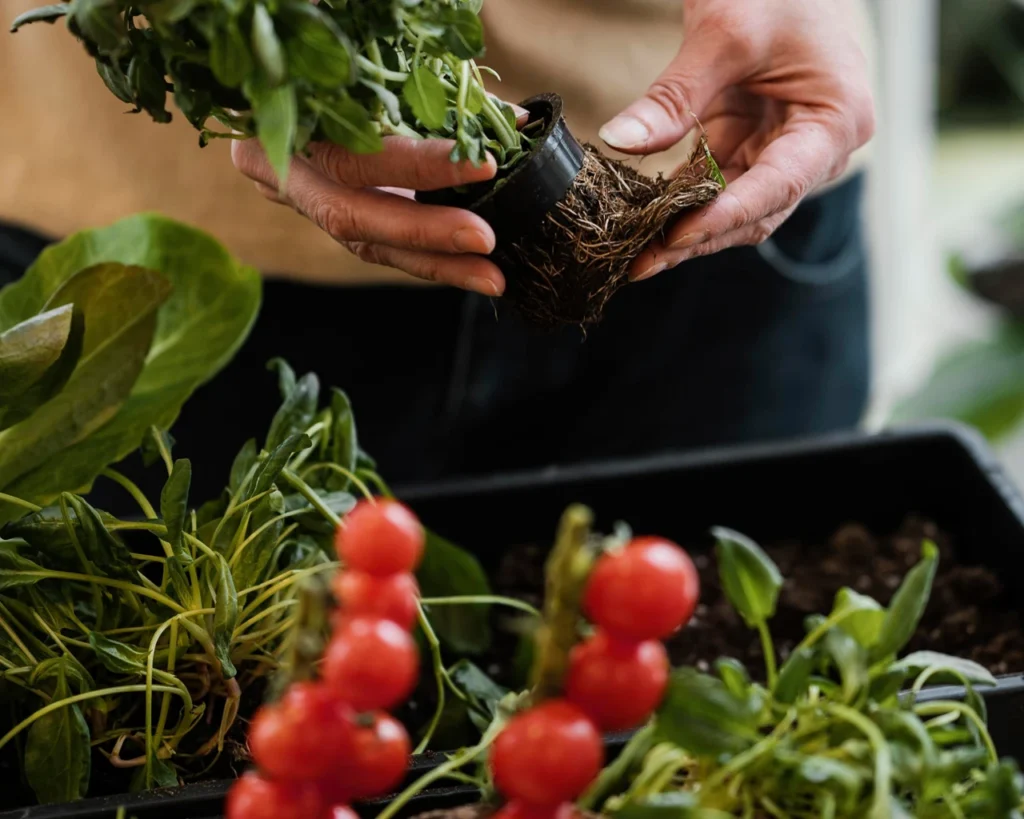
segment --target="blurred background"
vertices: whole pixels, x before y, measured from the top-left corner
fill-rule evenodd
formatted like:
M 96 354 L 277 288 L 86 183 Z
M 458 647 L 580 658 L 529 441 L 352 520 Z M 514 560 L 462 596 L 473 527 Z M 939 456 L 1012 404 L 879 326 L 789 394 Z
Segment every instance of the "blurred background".
M 875 8 L 881 39 L 882 99 L 878 100 L 879 116 L 876 162 L 866 216 L 871 227 L 875 274 L 874 335 L 876 369 L 873 402 L 866 422 L 870 428 L 914 420 L 948 418 L 972 423 L 987 436 L 1019 484 L 1024 483 L 1024 0 L 876 0 Z

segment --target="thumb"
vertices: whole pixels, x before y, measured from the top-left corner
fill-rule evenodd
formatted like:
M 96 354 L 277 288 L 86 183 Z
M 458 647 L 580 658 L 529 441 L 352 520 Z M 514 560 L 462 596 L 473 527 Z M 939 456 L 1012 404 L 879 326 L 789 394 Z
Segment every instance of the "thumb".
M 648 154 L 666 150 L 682 140 L 713 101 L 732 82 L 725 69 L 728 65 L 720 37 L 695 31 L 693 37 L 685 39 L 679 53 L 643 96 L 603 126 L 599 132 L 600 138 L 610 147 L 625 153 Z

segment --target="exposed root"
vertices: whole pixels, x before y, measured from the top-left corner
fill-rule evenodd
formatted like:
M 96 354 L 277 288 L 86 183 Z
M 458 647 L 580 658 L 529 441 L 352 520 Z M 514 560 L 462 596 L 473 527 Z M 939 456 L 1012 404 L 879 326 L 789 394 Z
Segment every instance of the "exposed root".
M 687 165 L 672 179 L 646 177 L 619 161 L 603 156 L 593 145 L 585 145 L 584 165 L 564 200 L 547 217 L 540 227 L 511 250 L 516 270 L 509 278 L 507 298 L 529 322 L 545 327 L 575 325 L 583 328 L 599 322 L 610 298 L 626 281 L 630 264 L 652 240 L 660 238 L 672 218 L 681 211 L 710 203 L 722 189 L 721 176 L 702 139 Z

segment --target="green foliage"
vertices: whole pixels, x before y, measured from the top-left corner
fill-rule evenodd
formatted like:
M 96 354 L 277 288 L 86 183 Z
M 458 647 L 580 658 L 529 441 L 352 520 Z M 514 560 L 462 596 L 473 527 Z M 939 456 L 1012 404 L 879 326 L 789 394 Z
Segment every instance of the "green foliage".
M 260 278 L 255 270 L 238 264 L 215 240 L 193 228 L 155 215 L 130 217 L 106 228 L 83 231 L 46 250 L 20 280 L 0 290 L 0 431 L 0 491 L 37 503 L 51 503 L 63 490 L 86 491 L 103 468 L 136 450 L 150 426 L 169 428 L 187 397 L 225 365 L 245 338 L 255 318 L 260 302 Z M 0 524 L 24 511 L 0 500 Z
M 456 139 L 452 159 L 480 162 L 488 145 L 494 147 L 505 165 L 518 159 L 525 143 L 508 106 L 487 96 L 475 60 L 484 54 L 484 39 L 477 0 L 348 0 L 312 5 L 306 0 L 279 0 L 270 4 L 254 0 L 166 0 L 138 5 L 122 0 L 72 0 L 65 6 L 46 6 L 19 16 L 11 31 L 33 22 L 52 22 L 65 15 L 70 32 L 80 39 L 106 85 L 116 97 L 162 123 L 171 119 L 166 100 L 168 89 L 191 124 L 200 131 L 200 144 L 219 137 L 258 136 L 283 186 L 292 155 L 318 139 L 334 142 L 360 154 L 380 151 L 382 135 L 395 134 Z
M 921 819 L 1009 819 L 1022 815 L 1024 783 L 1014 761 L 999 759 L 984 724 L 984 705 L 973 686 L 994 684 L 993 676 L 975 663 L 926 651 L 895 659 L 916 628 L 930 592 L 938 557 L 934 544 L 923 543 L 921 560 L 907 575 L 887 608 L 846 588 L 838 594 L 831 614 L 809 618 L 807 635 L 784 662 L 773 686 L 756 683 L 736 661 L 719 661 L 714 675 L 687 668 L 676 670 L 655 720 L 605 773 L 587 805 L 626 819 L 708 819 L 733 816 L 849 819 L 915 816 Z M 750 626 L 757 628 L 772 611 L 781 578 L 765 553 L 740 534 L 717 529 L 719 569 L 727 596 Z M 916 694 L 928 684 L 951 682 L 964 685 L 964 700 L 918 702 Z M 909 695 L 897 695 L 906 680 L 912 681 Z

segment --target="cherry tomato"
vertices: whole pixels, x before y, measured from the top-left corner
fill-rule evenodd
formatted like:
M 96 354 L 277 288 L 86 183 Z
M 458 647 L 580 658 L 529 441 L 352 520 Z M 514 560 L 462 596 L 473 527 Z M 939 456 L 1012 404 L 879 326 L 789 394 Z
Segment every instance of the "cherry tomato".
M 685 624 L 692 615 L 699 597 L 699 578 L 695 567 L 686 552 L 676 545 L 664 539 L 644 537 L 635 539 L 623 550 L 603 555 L 593 569 L 584 593 L 584 610 L 591 621 L 618 638 L 639 641 L 667 637 Z
M 418 610 L 417 603 L 418 587 L 414 576 L 408 573 L 400 573 L 384 577 L 380 577 L 353 570 L 341 570 L 333 578 L 333 590 L 340 604 L 341 617 L 345 619 L 362 616 L 382 618 L 393 622 L 407 630 L 411 629 L 417 618 Z
M 291 685 L 278 702 L 260 708 L 251 722 L 248 737 L 249 746 L 253 759 L 262 771 L 276 779 L 301 781 L 320 779 L 350 754 L 354 738 L 353 712 L 321 683 L 299 682 Z M 310 748 L 316 748 L 316 754 L 309 754 Z
M 594 636 L 573 648 L 566 680 L 566 697 L 590 716 L 605 731 L 632 729 L 644 723 L 661 702 L 669 677 L 669 661 L 664 647 L 659 641 L 630 642 L 620 641 L 599 630 Z
M 407 770 L 412 749 L 408 733 L 402 724 L 387 714 L 374 714 L 370 723 L 357 727 L 352 753 L 344 763 L 319 785 L 322 792 L 341 803 L 384 795 L 400 784 Z
M 324 806 L 316 788 L 310 784 L 266 779 L 251 771 L 246 773 L 232 785 L 227 795 L 224 819 L 308 819 L 321 816 L 324 810 Z
M 398 625 L 388 620 L 357 617 L 347 621 L 331 640 L 325 652 L 322 667 L 324 681 L 335 695 L 358 711 L 365 711 L 390 708 L 405 700 L 416 685 L 418 674 L 418 651 L 412 636 Z
M 506 797 L 536 805 L 555 805 L 573 800 L 583 792 L 600 771 L 603 761 L 603 742 L 597 728 L 581 709 L 561 698 L 545 702 L 514 717 L 499 734 L 493 747 L 490 762 L 497 787 Z
M 336 533 L 336 550 L 348 568 L 379 576 L 413 571 L 419 563 L 424 548 L 425 534 L 422 526 L 416 517 L 404 504 L 390 499 L 378 499 L 374 501 L 361 500 L 346 517 Z
M 580 815 L 574 804 L 567 802 L 556 805 L 535 805 L 517 800 L 511 800 L 502 807 L 491 819 L 574 819 Z

